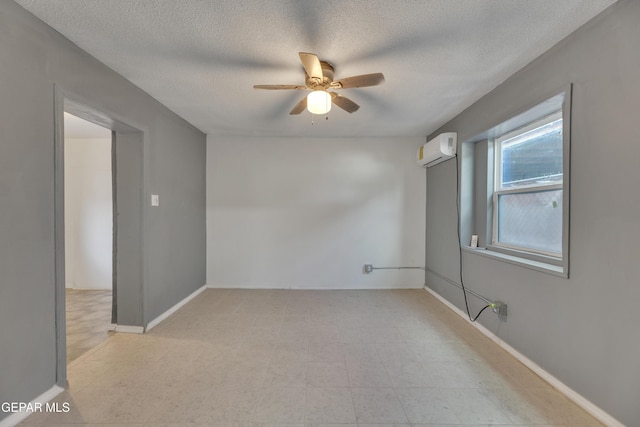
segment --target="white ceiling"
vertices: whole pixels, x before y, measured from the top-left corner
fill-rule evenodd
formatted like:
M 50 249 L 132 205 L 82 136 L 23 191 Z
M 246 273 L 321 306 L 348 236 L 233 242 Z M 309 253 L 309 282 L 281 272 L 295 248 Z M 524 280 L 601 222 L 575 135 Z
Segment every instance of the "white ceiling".
M 217 135 L 301 136 L 343 137 L 348 136 L 424 136 L 432 132 L 616 0 L 179 0 L 177 0 L 15 0 L 20 4 L 81 47 L 206 133 Z M 253 84 L 303 84 L 304 76 L 298 57 L 300 51 L 311 52 L 334 65 L 336 79 L 360 74 L 383 72 L 386 83 L 378 87 L 346 89 L 339 92 L 361 105 L 360 111 L 350 114 L 334 106 L 327 119 L 306 112 L 296 117 L 287 114 L 306 92 L 298 91 L 261 91 L 253 89 Z

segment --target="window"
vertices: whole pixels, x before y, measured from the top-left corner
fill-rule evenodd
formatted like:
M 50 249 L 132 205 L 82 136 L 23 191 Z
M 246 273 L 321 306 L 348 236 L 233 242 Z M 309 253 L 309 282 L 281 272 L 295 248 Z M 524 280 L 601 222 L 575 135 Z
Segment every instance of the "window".
M 571 134 L 571 100 L 572 86 L 568 85 L 565 89 L 550 98 L 540 99 L 535 103 L 527 102 L 527 106 L 489 128 L 467 139 L 460 147 L 459 193 L 461 242 L 470 242 L 472 235 L 477 235 L 478 248 L 462 247 L 467 252 L 565 278 L 569 277 L 570 162 Z
M 497 137 L 494 142 L 495 168 L 493 203 L 492 246 L 562 259 L 563 251 L 563 168 L 564 162 L 563 123 L 562 112 L 558 111 L 523 127 Z

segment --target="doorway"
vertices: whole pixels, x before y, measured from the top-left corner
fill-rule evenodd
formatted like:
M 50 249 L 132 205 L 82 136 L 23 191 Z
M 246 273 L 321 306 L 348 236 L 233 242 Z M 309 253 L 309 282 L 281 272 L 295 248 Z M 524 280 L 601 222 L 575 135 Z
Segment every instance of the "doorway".
M 66 346 L 68 364 L 108 338 L 112 328 L 113 298 L 113 222 L 112 131 L 66 112 L 64 116 L 64 166 L 65 266 Z
M 144 329 L 143 303 L 144 287 L 143 213 L 145 132 L 137 127 L 130 126 L 113 114 L 104 112 L 76 99 L 56 86 L 55 95 L 55 231 L 56 299 L 55 303 L 56 337 L 56 385 L 66 387 L 67 363 L 67 344 L 72 332 L 66 328 L 67 312 L 67 288 L 101 288 L 110 293 L 111 307 L 107 304 L 105 317 L 115 332 L 143 333 Z M 65 139 L 65 113 L 103 128 L 111 137 L 101 149 L 85 143 L 82 154 L 75 154 L 80 160 L 74 165 L 74 142 Z M 102 152 L 95 157 L 102 157 L 102 190 L 97 190 L 95 177 L 82 176 L 82 192 L 87 196 L 76 215 L 82 217 L 82 221 L 75 223 L 64 215 L 66 209 L 72 210 L 71 205 L 64 207 L 75 199 L 71 187 L 67 188 L 65 181 L 75 182 L 78 177 L 71 177 L 75 169 L 87 168 L 88 159 L 97 152 Z M 109 288 L 109 269 L 111 269 L 111 287 Z M 88 259 L 90 265 L 80 265 Z M 111 209 L 108 202 L 109 193 L 111 197 Z M 65 241 L 69 239 L 69 249 Z

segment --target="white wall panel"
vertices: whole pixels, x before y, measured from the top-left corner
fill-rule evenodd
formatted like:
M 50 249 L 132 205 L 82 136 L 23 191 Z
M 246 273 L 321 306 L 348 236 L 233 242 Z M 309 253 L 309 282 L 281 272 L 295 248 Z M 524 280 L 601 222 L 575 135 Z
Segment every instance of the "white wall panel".
M 414 288 L 424 286 L 424 273 L 419 270 L 386 270 L 363 276 L 362 267 L 366 262 L 378 266 L 423 266 L 424 260 L 425 171 L 414 162 L 415 151 L 424 141 L 420 138 L 380 139 L 259 138 L 247 137 L 223 138 L 208 136 L 207 161 L 207 284 L 216 287 L 283 288 Z
M 113 229 L 111 147 L 111 137 L 92 139 L 65 139 L 65 265 L 66 287 L 85 289 L 112 289 L 112 249 Z M 104 128 L 106 134 L 110 135 L 111 131 Z

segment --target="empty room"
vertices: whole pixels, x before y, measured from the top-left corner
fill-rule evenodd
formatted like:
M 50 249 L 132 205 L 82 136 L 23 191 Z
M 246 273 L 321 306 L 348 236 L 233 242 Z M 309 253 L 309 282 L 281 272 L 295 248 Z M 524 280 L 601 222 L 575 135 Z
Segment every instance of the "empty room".
M 247 426 L 251 427 L 622 426 L 640 426 L 639 254 L 640 230 L 640 80 L 640 2 L 636 0 L 346 0 L 342 1 L 252 0 L 0 0 L 0 426 Z M 102 130 L 100 138 L 78 134 L 69 117 Z M 75 322 L 99 319 L 96 333 Z M 76 296 L 104 294 L 103 304 Z M 78 346 L 79 334 L 95 338 Z

